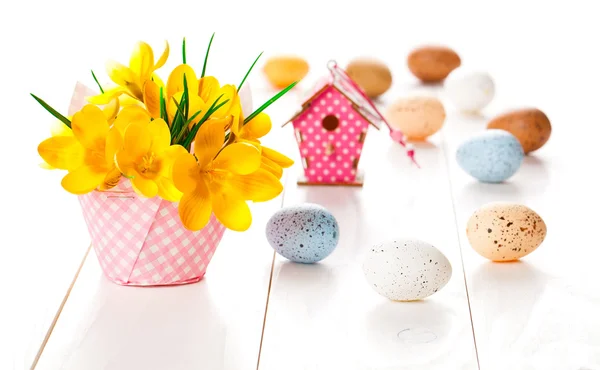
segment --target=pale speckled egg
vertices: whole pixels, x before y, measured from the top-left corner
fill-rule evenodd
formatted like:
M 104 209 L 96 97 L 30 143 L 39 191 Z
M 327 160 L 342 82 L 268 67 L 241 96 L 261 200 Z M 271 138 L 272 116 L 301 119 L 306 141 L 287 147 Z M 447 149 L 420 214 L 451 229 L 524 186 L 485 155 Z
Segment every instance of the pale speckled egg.
M 512 177 L 519 170 L 524 158 L 524 152 L 521 145 L 515 136 L 506 131 L 497 129 L 489 129 L 478 134 L 463 142 L 459 147 L 456 153 L 456 159 L 460 167 L 466 172 L 481 182 L 490 183 L 500 183 Z
M 292 261 L 302 263 L 314 263 L 320 261 L 330 255 L 337 246 L 339 239 L 339 226 L 334 216 L 325 208 L 316 204 L 307 203 L 301 205 L 282 208 L 275 213 L 268 221 L 266 229 L 267 240 L 277 253 Z
M 485 205 L 473 213 L 468 221 L 466 231 L 469 242 L 475 251 L 484 257 L 493 261 L 515 261 L 529 254 L 538 248 L 545 239 L 547 232 L 547 226 L 541 217 L 534 211 L 526 206 L 517 203 L 499 202 L 493 202 Z
M 446 117 L 446 113 L 443 105 L 437 98 L 421 96 L 419 97 L 412 97 L 402 98 L 389 105 L 386 111 L 386 118 L 390 126 L 403 132 L 409 140 L 416 141 L 423 140 L 440 130 L 444 123 Z
M 367 281 L 376 292 L 390 300 L 399 301 L 411 301 L 423 299 L 435 293 L 445 286 L 451 278 L 452 272 L 451 264 L 444 254 L 432 245 L 421 240 L 406 238 L 398 238 L 374 246 L 370 248 L 363 263 L 363 271 Z
M 458 110 L 466 112 L 478 112 L 486 106 L 493 100 L 495 93 L 495 85 L 493 80 L 489 74 L 485 72 L 467 70 L 462 67 L 451 72 L 444 82 L 444 92 L 446 96 Z

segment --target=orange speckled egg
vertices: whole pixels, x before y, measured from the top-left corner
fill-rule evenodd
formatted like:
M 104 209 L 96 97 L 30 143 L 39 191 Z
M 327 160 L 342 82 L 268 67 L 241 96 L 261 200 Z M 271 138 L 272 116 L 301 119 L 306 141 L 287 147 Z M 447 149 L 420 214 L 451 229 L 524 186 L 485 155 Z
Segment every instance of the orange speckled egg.
M 269 58 L 262 69 L 271 85 L 276 88 L 282 89 L 294 82 L 302 80 L 309 73 L 309 65 L 307 61 L 300 57 L 289 55 L 283 55 L 279 56 L 276 56 Z
M 498 116 L 491 120 L 486 127 L 489 129 L 501 129 L 512 133 L 518 139 L 526 153 L 534 151 L 542 147 L 549 139 L 551 132 L 551 124 L 547 116 L 541 110 L 529 108 L 511 111 Z
M 392 127 L 401 131 L 406 135 L 409 140 L 414 141 L 423 140 L 440 130 L 444 123 L 446 117 L 446 113 L 443 105 L 437 98 L 431 97 L 411 97 L 407 98 L 402 98 L 389 105 L 386 111 L 386 119 Z
M 472 214 L 468 221 L 466 233 L 469 241 L 474 250 L 484 257 L 493 261 L 502 262 L 515 261 L 527 255 L 536 250 L 546 237 L 547 229 L 545 222 L 536 212 L 521 204 L 502 202 L 493 202 L 485 205 Z

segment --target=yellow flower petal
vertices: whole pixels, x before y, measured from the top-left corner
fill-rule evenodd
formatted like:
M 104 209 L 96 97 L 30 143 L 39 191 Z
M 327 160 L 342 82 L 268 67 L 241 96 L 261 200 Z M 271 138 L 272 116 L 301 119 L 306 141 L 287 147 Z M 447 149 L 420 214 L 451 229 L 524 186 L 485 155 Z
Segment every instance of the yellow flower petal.
M 170 130 L 168 126 L 164 120 L 159 118 L 149 122 L 146 127 L 149 132 L 151 138 L 151 142 L 150 151 L 151 151 L 157 154 L 162 152 L 167 149 L 170 145 L 171 139 L 171 134 Z
M 82 108 L 82 110 L 74 114 L 71 127 L 72 125 L 73 134 L 82 145 L 87 149 L 104 152 L 105 140 L 108 133 L 109 127 L 107 120 L 102 111 L 96 106 L 88 104 Z
M 69 173 L 62 179 L 61 183 L 64 189 L 73 194 L 79 195 L 88 193 L 96 189 L 103 181 L 105 177 L 105 173 L 96 171 L 90 166 L 82 166 Z
M 280 166 L 284 168 L 286 168 L 291 167 L 294 163 L 294 161 L 286 156 L 274 150 L 264 146 L 262 146 L 262 155 L 267 158 L 276 163 Z
M 211 201 L 211 197 L 206 184 L 202 181 L 200 181 L 192 192 L 184 193 L 179 203 L 178 209 L 180 218 L 184 226 L 189 230 L 196 231 L 201 229 L 206 226 L 210 218 L 212 212 Z
M 116 153 L 115 158 L 115 162 L 116 166 L 119 170 L 122 173 L 126 176 L 130 178 L 136 176 L 137 172 L 135 168 L 136 166 L 137 158 L 132 157 L 131 154 L 123 150 L 121 150 Z
M 122 64 L 115 61 L 108 61 L 106 65 L 106 70 L 109 77 L 114 83 L 118 85 L 123 87 L 127 87 L 130 85 L 139 83 L 138 79 L 135 72 L 131 69 L 127 67 Z
M 259 169 L 255 172 L 247 175 L 232 175 L 228 180 L 228 185 L 231 193 L 236 195 L 243 199 L 258 202 L 268 201 L 280 195 L 283 190 L 283 186 L 277 177 L 268 171 L 263 169 Z
M 279 165 L 267 158 L 263 156 L 261 156 L 261 164 L 260 168 L 267 170 L 280 180 L 283 174 L 283 170 Z
M 137 121 L 149 122 L 151 117 L 149 112 L 142 107 L 135 105 L 125 107 L 117 116 L 114 123 L 114 126 L 124 137 L 125 131 L 130 124 Z
M 208 101 L 208 107 L 212 106 L 213 102 L 222 95 L 217 104 L 217 105 L 228 100 L 228 102 L 222 106 L 210 116 L 212 117 L 223 117 L 229 114 L 229 112 L 234 105 L 239 104 L 239 99 L 236 88 L 232 85 L 224 85 L 214 97 L 215 98 Z
M 169 56 L 170 48 L 169 44 L 166 40 L 165 42 L 165 48 L 163 52 L 158 60 L 155 65 L 153 69 L 154 70 L 156 70 L 162 67 L 166 62 Z
M 205 76 L 200 79 L 198 83 L 198 95 L 205 101 L 213 101 L 218 96 L 217 94 L 220 90 L 220 85 L 218 81 L 215 77 L 211 76 Z
M 118 96 L 119 102 L 121 107 L 125 107 L 134 105 L 135 106 L 140 106 L 141 104 L 140 100 L 138 100 L 130 95 L 131 94 L 127 93 L 127 92 Z
M 158 186 L 158 194 L 161 198 L 173 202 L 179 202 L 182 196 L 184 194 L 178 190 L 175 186 L 173 182 L 170 178 L 161 177 L 155 182 Z
M 72 130 L 61 121 L 57 120 L 54 120 L 52 124 L 50 131 L 52 136 L 73 136 L 73 134 Z
M 134 50 L 131 56 L 129 66 L 131 70 L 138 78 L 137 83 L 142 84 L 148 79 L 152 73 L 154 69 L 154 57 L 152 48 L 148 44 L 144 42 L 140 41 L 136 45 Z
M 149 80 L 144 84 L 143 93 L 143 101 L 150 114 L 153 118 L 160 118 L 160 87 L 156 82 Z
M 123 144 L 123 139 L 120 133 L 115 127 L 110 129 L 106 138 L 105 151 L 105 156 L 107 167 L 110 168 L 115 165 L 115 156 L 117 152 L 122 148 Z
M 143 124 L 139 122 L 135 122 L 130 124 L 125 132 L 123 143 L 123 151 L 127 152 L 135 161 L 140 159 L 150 151 L 152 143 L 152 138 L 146 124 Z
M 188 118 L 191 118 L 196 112 L 201 111 L 205 113 L 208 108 L 200 97 L 195 95 L 191 95 L 189 101 Z M 170 122 L 172 122 L 177 112 L 177 106 L 173 100 L 177 101 L 178 105 L 180 103 L 182 98 L 183 92 L 178 92 L 173 96 L 172 96 L 167 105 L 167 111 L 169 118 Z M 205 114 L 201 113 L 191 122 L 190 121 L 190 126 L 200 121 Z M 183 105 L 181 108 L 183 109 Z
M 113 167 L 105 176 L 103 181 L 99 186 L 99 190 L 105 191 L 110 189 L 114 187 L 118 184 L 122 177 L 122 175 L 120 171 L 115 167 Z
M 237 174 L 244 175 L 254 172 L 260 167 L 261 161 L 260 151 L 253 145 L 246 143 L 234 143 L 225 147 L 214 161 L 214 168 L 216 168 L 230 171 Z
M 260 138 L 268 134 L 271 129 L 272 125 L 270 117 L 265 113 L 261 112 L 250 121 L 243 126 L 242 130 L 242 137 L 256 138 Z
M 112 100 L 102 108 L 102 110 L 107 121 L 107 122 L 112 123 L 116 117 L 120 109 L 120 103 L 118 98 L 116 98 Z
M 188 90 L 190 96 L 194 95 L 198 95 L 198 81 L 195 72 L 192 67 L 186 64 L 183 64 L 176 67 L 171 73 L 167 81 L 167 96 L 169 97 L 173 96 L 178 92 L 184 92 L 184 75 L 187 82 Z
M 84 147 L 72 136 L 55 136 L 41 142 L 38 147 L 38 153 L 46 163 L 52 167 L 65 170 L 72 170 L 77 168 L 83 164 L 84 158 Z
M 225 120 L 208 120 L 201 126 L 196 135 L 194 145 L 194 153 L 198 160 L 200 168 L 205 168 L 214 158 L 224 144 L 225 136 L 224 130 L 225 124 Z
M 230 193 L 221 192 L 212 195 L 212 201 L 213 211 L 218 220 L 226 227 L 235 231 L 244 231 L 248 229 L 252 222 L 252 216 L 249 208 L 245 201 Z
M 90 103 L 96 105 L 105 105 L 109 103 L 116 98 L 120 98 L 121 95 L 127 92 L 127 89 L 121 86 L 119 86 L 109 89 L 105 89 L 104 93 L 95 96 L 87 97 L 86 100 Z
M 146 197 L 151 198 L 155 197 L 158 193 L 158 187 L 156 183 L 152 180 L 146 178 L 139 174 L 134 176 L 131 180 L 133 189 L 138 193 Z
M 193 191 L 196 188 L 197 184 L 200 180 L 198 163 L 193 155 L 189 153 L 180 155 L 176 158 L 173 164 L 172 175 L 174 184 L 176 188 L 184 193 L 188 193 Z

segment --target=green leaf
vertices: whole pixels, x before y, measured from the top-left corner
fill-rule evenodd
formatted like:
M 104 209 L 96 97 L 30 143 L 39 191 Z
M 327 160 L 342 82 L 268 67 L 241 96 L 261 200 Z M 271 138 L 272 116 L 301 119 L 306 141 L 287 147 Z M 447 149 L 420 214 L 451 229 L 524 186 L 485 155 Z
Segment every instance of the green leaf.
M 183 109 L 180 104 L 176 101 L 174 97 L 172 99 L 176 106 L 177 111 L 174 117 L 171 129 L 171 133 L 172 141 L 181 135 L 181 132 L 185 130 L 184 124 L 185 120 L 183 114 L 184 114 Z M 175 140 L 174 143 L 177 141 Z M 183 101 L 183 96 L 182 99 Z
M 213 33 L 209 42 L 209 44 L 206 53 L 203 67 L 201 75 L 201 78 L 205 76 L 206 67 L 209 53 L 211 46 L 215 33 Z
M 168 124 L 169 124 L 167 111 L 166 106 L 166 102 L 164 98 L 163 91 L 163 87 L 160 87 L 160 114 L 162 119 Z
M 243 79 L 238 88 L 238 92 L 240 90 L 243 84 L 251 72 L 253 68 L 261 56 L 262 56 L 263 52 L 261 52 L 255 60 L 248 71 L 247 72 Z
M 184 36 L 182 44 L 182 54 L 183 64 L 186 64 L 186 41 Z
M 201 110 L 197 112 L 194 115 L 186 121 L 184 127 L 186 129 L 182 129 L 177 137 L 175 137 L 173 144 L 179 144 L 183 136 L 190 124 L 201 112 L 202 114 L 202 110 Z
M 263 111 L 269 106 L 272 104 L 294 87 L 299 81 L 295 81 L 266 102 L 256 110 L 243 120 L 245 125 L 247 123 Z
M 91 71 L 91 75 L 92 73 L 93 78 L 98 86 L 102 94 L 103 92 L 104 94 L 104 91 L 101 85 L 95 75 L 92 69 Z
M 199 129 L 202 125 L 212 114 L 229 101 L 228 99 L 221 103 L 217 105 L 215 104 L 222 98 L 223 94 L 218 97 L 212 105 L 202 118 L 190 131 L 189 135 L 185 139 L 183 145 L 185 148 L 189 148 L 197 133 Z
M 182 103 L 183 101 L 183 96 L 187 97 L 186 98 L 184 104 L 185 109 L 184 110 L 185 115 L 184 116 L 184 120 L 187 120 L 189 113 L 189 92 L 186 77 L 185 72 L 183 76 L 184 92 L 182 96 Z
M 45 102 L 44 101 L 33 94 L 30 94 L 34 99 L 56 118 L 63 122 L 67 127 L 71 128 L 71 121 L 67 118 L 61 114 Z

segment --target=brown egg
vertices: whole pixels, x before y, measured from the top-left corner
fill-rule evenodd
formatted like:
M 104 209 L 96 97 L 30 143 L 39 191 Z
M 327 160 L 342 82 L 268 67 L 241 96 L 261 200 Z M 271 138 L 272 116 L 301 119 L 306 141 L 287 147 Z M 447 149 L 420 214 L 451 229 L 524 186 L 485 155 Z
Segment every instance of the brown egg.
M 267 60 L 263 68 L 263 71 L 271 84 L 276 88 L 282 89 L 294 82 L 302 80 L 307 74 L 309 70 L 309 64 L 302 58 L 295 56 L 275 56 Z
M 351 61 L 346 68 L 347 73 L 365 92 L 370 98 L 375 98 L 386 92 L 392 86 L 392 75 L 390 70 L 387 65 L 380 61 L 372 58 L 366 58 L 357 58 Z
M 414 76 L 424 82 L 439 82 L 443 80 L 455 69 L 461 65 L 461 60 L 459 56 L 456 52 L 449 48 L 441 46 L 423 46 L 412 51 L 407 58 L 408 67 Z
M 409 140 L 414 141 L 423 140 L 440 130 L 444 123 L 446 116 L 445 110 L 443 105 L 437 98 L 431 97 L 413 97 L 409 98 L 401 98 L 388 106 L 385 116 L 390 126 L 403 132 Z
M 502 262 L 518 260 L 536 250 L 545 238 L 547 231 L 546 225 L 541 217 L 531 209 L 521 204 L 501 202 L 485 204 L 473 214 L 468 221 L 466 232 L 469 241 L 474 250 L 484 257 L 494 261 Z
M 537 109 L 531 108 L 512 111 L 496 117 L 489 122 L 487 126 L 488 129 L 501 129 L 510 132 L 518 139 L 522 146 L 525 153 L 534 151 L 542 147 L 549 139 L 551 132 L 551 124 L 547 116 L 541 111 Z

